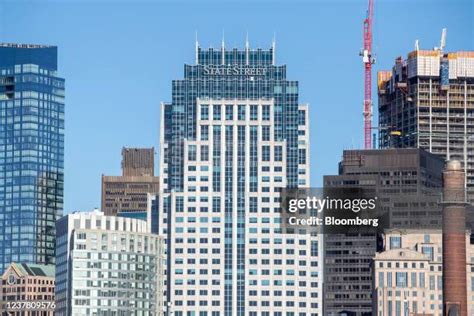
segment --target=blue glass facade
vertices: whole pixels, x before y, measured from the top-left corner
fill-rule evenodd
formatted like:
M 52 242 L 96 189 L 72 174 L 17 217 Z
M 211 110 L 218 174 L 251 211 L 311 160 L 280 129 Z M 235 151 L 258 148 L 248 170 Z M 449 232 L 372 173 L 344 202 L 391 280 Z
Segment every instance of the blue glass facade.
M 62 215 L 63 207 L 64 164 L 64 79 L 57 77 L 57 48 L 52 46 L 0 44 L 0 270 L 2 271 L 12 262 L 54 264 L 55 252 L 55 220 Z
M 184 181 L 183 139 L 196 140 L 196 98 L 227 99 L 274 99 L 275 141 L 287 140 L 287 179 L 288 187 L 298 187 L 298 82 L 286 80 L 286 65 L 276 66 L 274 60 L 274 49 L 241 50 L 235 49 L 224 51 L 212 48 L 204 50 L 198 46 L 196 54 L 197 60 L 195 65 L 184 65 L 184 80 L 174 80 L 172 84 L 172 102 L 165 105 L 164 116 L 165 132 L 164 139 L 170 146 L 165 154 L 170 162 L 168 190 L 183 191 Z

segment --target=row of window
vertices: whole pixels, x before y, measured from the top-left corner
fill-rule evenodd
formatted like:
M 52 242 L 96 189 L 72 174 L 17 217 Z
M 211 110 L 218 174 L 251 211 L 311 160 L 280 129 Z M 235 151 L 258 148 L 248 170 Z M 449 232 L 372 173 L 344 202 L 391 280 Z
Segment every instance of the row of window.
M 271 141 L 271 125 L 261 125 L 261 141 Z M 209 129 L 210 125 L 204 124 L 200 126 L 200 139 L 203 141 L 209 140 Z M 212 125 L 213 139 L 220 137 L 221 125 Z M 239 133 L 239 140 L 244 141 L 245 139 L 245 125 L 238 125 Z M 233 125 L 226 125 L 225 128 L 232 133 L 233 129 Z M 257 125 L 251 125 L 250 128 L 255 132 L 258 127 Z M 234 142 L 232 138 L 226 140 L 227 144 Z M 304 131 L 300 131 L 299 134 L 304 134 Z
M 261 160 L 268 163 L 271 159 L 271 148 L 269 145 L 261 146 Z M 197 161 L 197 146 L 192 144 L 188 146 L 188 161 Z M 200 161 L 209 161 L 209 145 L 200 145 Z M 274 161 L 283 161 L 283 146 L 274 146 Z
M 283 172 L 283 167 L 281 166 L 274 166 L 273 168 L 273 172 L 277 173 L 282 172 Z M 209 166 L 207 165 L 203 165 L 199 167 L 199 169 L 200 171 L 205 172 L 209 171 Z M 271 168 L 270 166 L 262 166 L 261 169 L 262 172 L 270 172 L 272 171 Z M 193 165 L 189 165 L 188 167 L 188 171 L 195 172 L 193 171 L 197 171 L 197 166 Z M 301 175 L 305 175 L 306 173 L 306 169 L 299 169 L 298 172 Z M 165 172 L 166 174 L 166 169 Z M 191 198 L 193 197 L 188 197 Z M 202 196 L 201 199 L 203 198 Z
M 378 285 L 380 288 L 387 287 L 392 288 L 390 287 L 404 288 L 408 287 L 413 288 L 425 288 L 426 285 L 425 280 L 426 276 L 425 272 L 394 272 L 396 273 L 388 272 L 379 272 L 378 277 Z M 442 275 L 435 276 L 430 274 L 429 279 L 428 290 L 442 290 Z M 392 277 L 395 276 L 395 279 Z M 395 281 L 395 283 L 392 282 Z
M 319 314 L 318 313 L 294 312 L 286 311 L 288 312 L 268 312 L 262 311 L 264 312 L 249 311 L 249 316 L 319 316 Z M 211 311 L 213 312 L 202 311 L 198 312 L 194 311 L 183 312 L 181 311 L 177 311 L 173 313 L 176 316 L 220 316 L 223 314 L 219 311 Z M 317 303 L 313 303 L 311 304 L 312 308 L 318 308 L 318 304 Z
M 248 248 L 248 254 L 255 255 L 259 254 L 258 248 Z M 269 249 L 260 249 L 260 255 L 272 255 L 271 250 Z M 187 254 L 197 254 L 197 248 L 187 248 L 186 251 Z M 175 248 L 175 254 L 184 254 L 185 252 L 184 248 Z M 220 254 L 222 249 L 218 248 L 212 248 L 211 253 L 214 254 Z M 287 259 L 286 262 L 287 265 L 296 265 L 295 260 L 291 259 Z M 307 256 L 307 250 L 299 250 L 298 253 L 299 256 Z M 282 265 L 284 260 L 279 259 L 275 259 L 274 262 L 275 265 Z M 201 248 L 200 251 L 201 254 L 207 254 L 208 252 L 207 248 Z M 311 256 L 317 256 L 317 252 L 311 251 Z M 300 262 L 299 265 L 304 266 L 304 264 Z M 257 265 L 257 262 L 255 261 L 253 264 Z M 195 244 L 190 244 L 193 245 Z
M 237 107 L 233 105 L 225 105 L 224 111 L 225 111 L 224 116 L 225 120 L 232 121 L 234 120 L 234 115 L 236 114 L 237 120 L 244 121 L 246 120 L 247 106 L 245 105 L 238 105 Z M 212 105 L 212 120 L 219 121 L 223 119 L 222 112 L 222 105 Z M 259 118 L 259 105 L 249 105 L 249 119 L 252 121 L 257 121 Z M 209 120 L 210 116 L 209 114 L 210 110 L 210 106 L 204 104 L 200 106 L 200 120 Z M 270 121 L 270 105 L 261 105 L 261 120 L 266 121 Z M 236 107 L 237 113 L 234 113 Z

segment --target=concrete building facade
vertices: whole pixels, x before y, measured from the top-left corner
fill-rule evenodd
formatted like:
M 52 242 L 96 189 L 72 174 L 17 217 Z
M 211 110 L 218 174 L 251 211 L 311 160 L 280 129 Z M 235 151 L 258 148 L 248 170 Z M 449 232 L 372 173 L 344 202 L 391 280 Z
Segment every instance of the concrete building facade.
M 374 315 L 385 316 L 412 315 L 443 316 L 443 263 L 442 230 L 389 230 L 384 237 L 384 250 L 375 255 L 373 263 L 373 277 L 374 281 L 373 300 Z M 466 260 L 467 298 L 469 302 L 474 302 L 474 245 L 470 243 L 470 235 L 467 231 L 465 235 L 466 245 Z M 468 316 L 474 316 L 474 308 L 473 304 L 468 304 Z
M 101 212 L 96 211 L 87 213 L 74 213 L 66 215 L 57 222 L 56 304 L 56 315 L 76 316 L 81 315 L 163 315 L 163 290 L 164 274 L 163 270 L 165 263 L 163 240 L 158 236 L 149 232 L 146 222 L 142 220 L 112 216 L 106 216 Z

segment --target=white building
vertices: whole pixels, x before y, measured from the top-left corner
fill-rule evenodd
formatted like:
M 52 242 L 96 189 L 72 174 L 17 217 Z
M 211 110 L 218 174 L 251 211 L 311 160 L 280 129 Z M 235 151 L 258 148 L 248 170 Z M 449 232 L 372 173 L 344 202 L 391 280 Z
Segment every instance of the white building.
M 442 237 L 441 230 L 416 231 L 410 230 L 390 230 L 384 237 L 385 251 L 376 254 L 374 261 L 374 291 L 373 295 L 375 315 L 384 316 L 401 316 L 410 315 L 443 316 L 443 310 L 442 261 Z M 470 234 L 466 233 L 467 284 L 468 302 L 474 302 L 474 245 L 470 244 Z M 474 306 L 470 303 L 468 316 L 474 316 Z
M 74 213 L 64 216 L 57 222 L 56 277 L 56 315 L 163 315 L 163 282 L 164 252 L 161 238 L 148 232 L 146 221 L 128 218 L 109 216 L 104 216 L 102 212 L 95 211 L 88 213 Z
M 163 136 L 165 132 L 162 120 L 160 175 L 160 233 L 167 237 L 169 268 L 167 289 L 169 296 L 169 315 L 186 316 L 248 315 L 253 316 L 322 316 L 321 251 L 320 236 L 282 234 L 280 224 L 280 191 L 287 186 L 287 151 L 286 140 L 276 141 L 274 137 L 274 99 L 243 100 L 239 99 L 197 99 L 196 109 L 196 140 L 184 139 L 184 188 L 182 192 L 167 190 L 169 161 L 165 158 L 169 147 Z M 309 137 L 307 105 L 299 105 L 298 142 L 298 185 L 309 188 Z M 162 119 L 166 115 L 163 106 Z

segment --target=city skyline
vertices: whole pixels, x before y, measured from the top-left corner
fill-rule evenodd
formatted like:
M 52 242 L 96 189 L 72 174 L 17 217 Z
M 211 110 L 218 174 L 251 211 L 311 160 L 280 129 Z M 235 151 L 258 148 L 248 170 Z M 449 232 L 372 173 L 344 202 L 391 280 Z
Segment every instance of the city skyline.
M 213 1 L 182 6 L 164 2 L 143 2 L 133 8 L 129 3 L 109 4 L 74 3 L 69 5 L 59 2 L 42 4 L 24 1 L 19 3 L 7 2 L 1 6 L 0 39 L 7 42 L 44 43 L 57 45 L 59 49 L 59 75 L 68 79 L 67 87 L 65 213 L 75 210 L 89 209 L 100 205 L 100 174 L 118 174 L 121 160 L 114 154 L 124 146 L 158 147 L 159 131 L 159 102 L 172 99 L 167 84 L 171 79 L 178 79 L 182 69 L 182 61 L 193 65 L 194 36 L 197 29 L 201 46 L 220 46 L 223 30 L 227 47 L 243 47 L 247 32 L 252 47 L 270 48 L 272 36 L 276 33 L 276 61 L 293 65 L 287 77 L 300 80 L 300 101 L 309 103 L 312 124 L 311 133 L 311 178 L 313 185 L 321 185 L 323 174 L 335 174 L 333 160 L 339 160 L 342 149 L 362 147 L 362 85 L 363 67 L 358 53 L 362 43 L 362 21 L 366 8 L 366 1 L 333 4 L 300 2 L 296 5 L 280 2 L 268 8 L 263 1 L 255 4 L 226 3 L 216 6 Z M 394 58 L 413 50 L 415 40 L 419 38 L 422 48 L 429 49 L 438 44 L 442 27 L 448 27 L 447 51 L 472 50 L 474 46 L 472 32 L 472 10 L 465 10 L 470 2 L 420 1 L 413 3 L 411 12 L 404 12 L 407 20 L 402 24 L 390 13 L 404 5 L 380 0 L 376 5 L 374 50 L 378 61 L 375 70 L 390 69 Z M 182 14 L 182 23 L 169 32 L 167 26 L 174 14 Z M 120 24 L 120 20 L 137 21 L 133 16 L 141 16 L 140 23 Z M 230 14 L 237 14 L 241 19 L 229 25 Z M 124 130 L 119 127 L 128 118 L 131 129 Z M 280 21 L 285 18 L 299 24 L 290 23 L 281 25 Z M 86 19 L 79 13 L 93 9 Z M 342 111 L 348 114 L 343 117 L 334 118 Z M 136 33 L 144 35 L 136 38 L 131 37 Z M 133 54 L 141 58 L 128 59 Z M 29 17 L 29 23 L 20 23 Z M 377 105 L 374 101 L 375 118 Z M 73 14 L 83 17 L 78 20 Z M 346 92 L 339 93 L 343 86 Z

